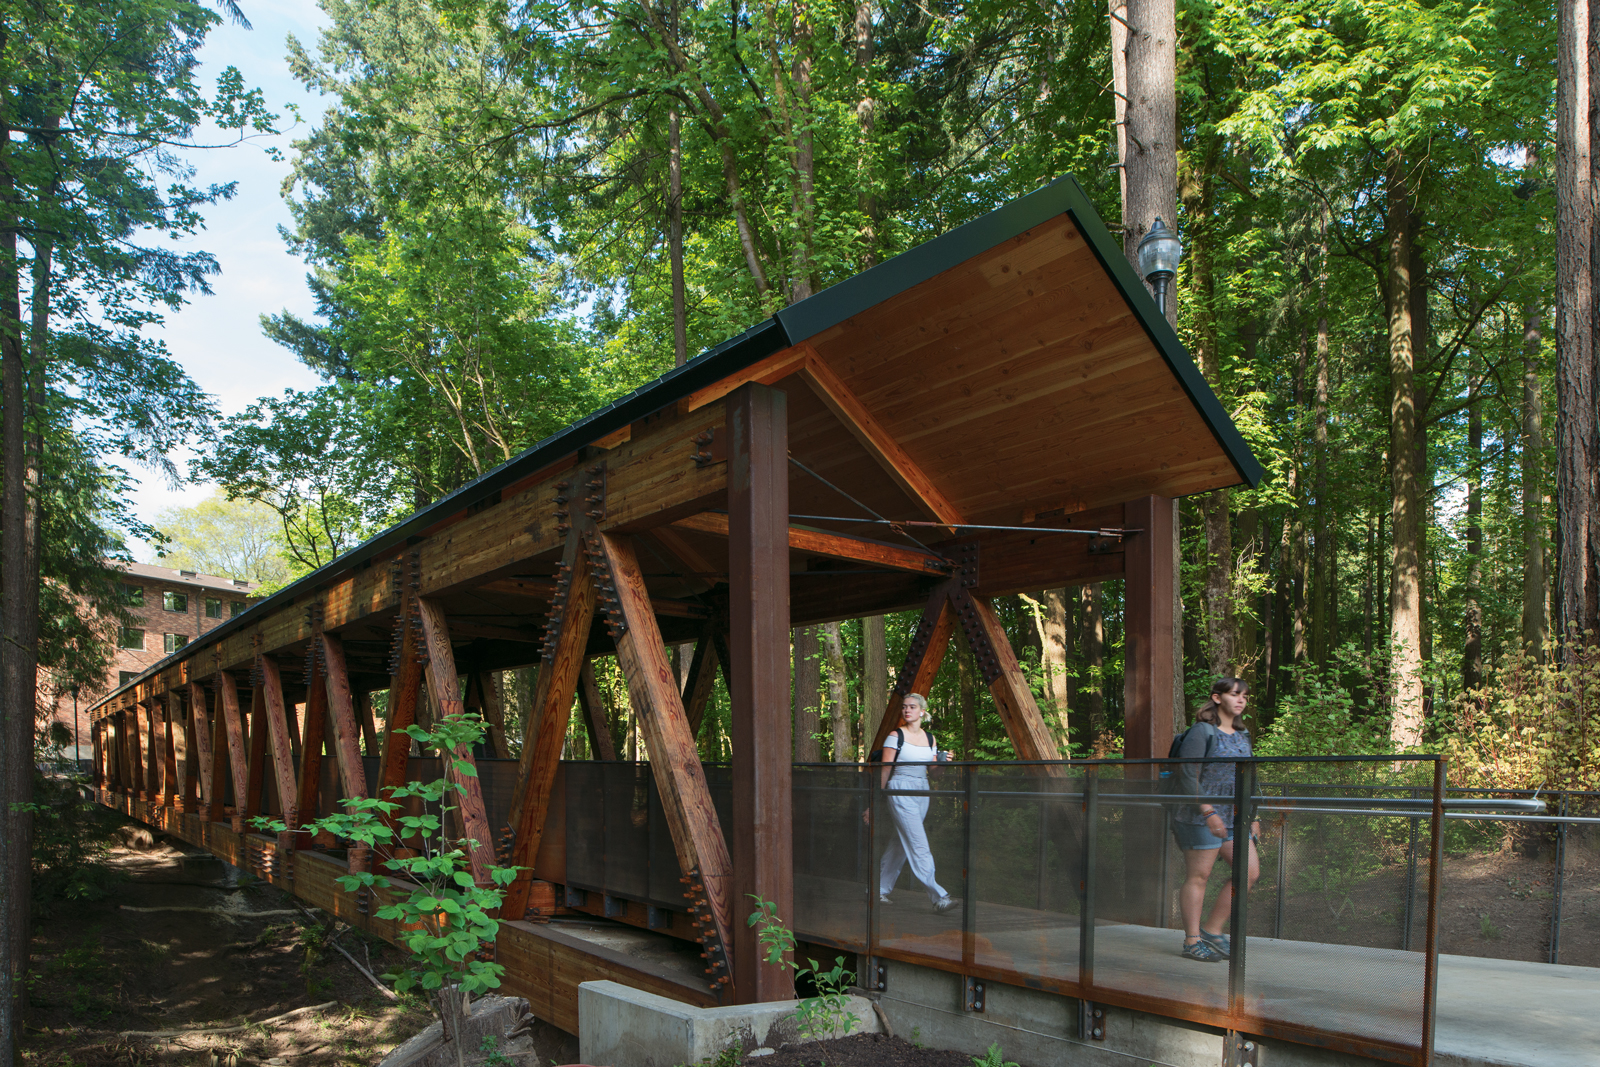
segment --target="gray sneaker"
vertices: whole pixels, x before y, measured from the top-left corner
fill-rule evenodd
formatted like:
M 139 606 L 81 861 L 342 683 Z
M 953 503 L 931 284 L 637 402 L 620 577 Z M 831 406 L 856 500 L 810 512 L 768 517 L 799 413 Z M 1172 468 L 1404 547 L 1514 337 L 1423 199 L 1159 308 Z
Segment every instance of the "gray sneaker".
M 934 905 L 935 911 L 939 913 L 945 913 L 955 908 L 960 904 L 960 900 L 949 896 L 945 896 Z
M 890 896 L 886 894 L 880 894 L 877 899 L 877 903 L 882 904 L 893 904 L 894 902 Z

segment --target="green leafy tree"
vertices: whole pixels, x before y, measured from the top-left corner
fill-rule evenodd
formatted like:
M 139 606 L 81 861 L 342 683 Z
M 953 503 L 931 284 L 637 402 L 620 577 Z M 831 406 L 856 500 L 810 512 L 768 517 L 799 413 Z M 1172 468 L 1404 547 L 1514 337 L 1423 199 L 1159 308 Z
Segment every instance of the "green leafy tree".
M 453 996 L 483 993 L 499 986 L 504 966 L 478 957 L 484 946 L 495 942 L 499 922 L 493 915 L 518 867 L 490 867 L 491 886 L 477 885 L 469 868 L 468 851 L 477 842 L 450 839 L 444 832 L 442 817 L 456 807 L 448 802 L 465 788 L 442 777 L 431 782 L 412 782 L 390 789 L 388 798 L 346 798 L 346 810 L 302 826 L 306 832 L 326 832 L 365 848 L 402 846 L 413 855 L 393 855 L 384 865 L 406 881 L 399 885 L 385 875 L 364 871 L 338 878 L 347 892 L 376 889 L 396 891 L 376 915 L 400 924 L 399 943 L 411 952 L 414 964 L 402 972 L 386 975 L 401 993 L 417 987 L 435 999 L 443 1013 Z M 435 748 L 448 760 L 451 752 L 466 752 L 485 735 L 482 719 L 470 713 L 445 716 L 430 731 L 414 725 L 405 731 L 425 749 Z M 256 819 L 257 826 L 279 835 L 289 828 L 279 820 Z M 455 772 L 466 777 L 476 777 L 475 765 L 468 759 L 455 759 Z M 401 816 L 405 800 L 420 800 L 423 814 Z
M 181 236 L 198 228 L 204 206 L 232 193 L 231 186 L 196 187 L 176 152 L 204 122 L 238 133 L 271 126 L 258 94 L 246 90 L 237 69 L 223 71 L 213 94 L 203 91 L 196 77 L 195 51 L 218 16 L 190 2 L 74 3 L 32 0 L 0 9 L 0 409 L 5 414 L 0 444 L 0 706 L 5 720 L 0 725 L 0 930 L 0 1061 L 11 1062 L 17 987 L 27 959 L 33 724 L 45 565 L 53 556 L 44 547 L 53 492 L 45 478 L 63 469 L 49 448 L 67 462 L 119 455 L 162 466 L 171 447 L 205 424 L 211 407 L 158 342 L 142 332 L 205 285 L 216 264 L 205 252 L 179 252 L 142 243 L 151 230 Z M 75 486 L 119 487 L 115 476 L 89 470 L 73 476 Z M 93 536 L 68 541 L 86 548 Z
M 265 504 L 251 500 L 230 500 L 219 490 L 193 506 L 163 509 L 154 522 L 166 538 L 159 555 L 165 564 L 210 574 L 248 580 L 273 589 L 290 578 L 279 513 Z

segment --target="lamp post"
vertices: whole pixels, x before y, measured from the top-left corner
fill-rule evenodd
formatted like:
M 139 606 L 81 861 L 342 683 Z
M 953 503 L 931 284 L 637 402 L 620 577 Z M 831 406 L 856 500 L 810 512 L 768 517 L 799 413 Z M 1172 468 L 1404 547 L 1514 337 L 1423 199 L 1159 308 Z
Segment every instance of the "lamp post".
M 1139 270 L 1144 279 L 1154 288 L 1158 309 L 1166 316 L 1168 293 L 1183 251 L 1182 244 L 1177 234 L 1166 226 L 1161 218 L 1157 216 L 1149 231 L 1140 242 L 1137 249 Z
M 80 769 L 81 751 L 79 728 L 78 695 L 78 686 L 74 685 L 71 689 L 74 706 L 74 774 Z

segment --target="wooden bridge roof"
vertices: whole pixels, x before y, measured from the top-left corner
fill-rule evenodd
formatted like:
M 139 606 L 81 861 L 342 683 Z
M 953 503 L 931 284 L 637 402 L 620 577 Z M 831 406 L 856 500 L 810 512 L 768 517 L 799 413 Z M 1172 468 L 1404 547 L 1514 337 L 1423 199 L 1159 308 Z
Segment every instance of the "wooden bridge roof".
M 792 561 L 791 607 L 794 624 L 916 606 L 929 583 L 949 573 L 940 542 L 986 538 L 984 594 L 1012 592 L 1111 574 L 1076 550 L 1012 552 L 1035 541 L 1025 533 L 975 530 L 975 526 L 1120 527 L 1122 503 L 1150 495 L 1176 497 L 1259 480 L 1262 470 L 1075 180 L 1065 178 L 789 308 L 570 426 L 200 638 L 132 683 L 169 672 L 168 684 L 247 664 L 252 649 L 290 655 L 308 639 L 307 605 L 326 601 L 328 629 L 349 625 L 352 673 L 381 674 L 385 635 L 394 623 L 398 558 L 423 543 L 433 563 L 425 594 L 443 598 L 455 639 L 479 641 L 478 662 L 534 663 L 561 544 L 539 530 L 559 473 L 606 454 L 655 471 L 630 490 L 634 513 L 615 528 L 639 535 L 641 564 L 668 640 L 701 626 L 717 582 L 728 574 L 723 480 L 686 505 L 671 489 L 701 476 L 681 473 L 696 448 L 713 467 L 725 457 L 717 423 L 704 415 L 748 381 L 774 386 L 787 393 Z M 938 522 L 946 529 L 897 529 L 809 516 L 870 517 Z M 843 556 L 828 551 L 830 534 L 858 539 Z M 690 431 L 712 436 L 691 445 Z

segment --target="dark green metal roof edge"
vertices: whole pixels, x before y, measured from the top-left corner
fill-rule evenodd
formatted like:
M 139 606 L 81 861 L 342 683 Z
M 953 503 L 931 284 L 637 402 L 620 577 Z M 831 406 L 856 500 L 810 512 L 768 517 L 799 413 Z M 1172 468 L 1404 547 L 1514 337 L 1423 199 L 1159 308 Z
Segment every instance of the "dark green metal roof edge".
M 786 309 L 575 422 L 310 573 L 141 672 L 137 678 L 110 691 L 97 705 L 159 670 L 252 624 L 266 613 L 294 604 L 297 595 L 314 590 L 338 574 L 362 569 L 431 526 L 550 463 L 792 345 L 798 343 L 1063 213 L 1071 215 L 1150 337 L 1201 412 L 1242 477 L 1254 487 L 1264 472 L 1113 240 L 1076 180 L 1067 175 Z
M 1253 488 L 1260 484 L 1266 473 L 1182 343 L 1102 220 L 1093 205 L 1074 179 L 1069 176 L 1059 180 L 1057 184 L 1071 184 L 1070 203 L 1067 209 L 1098 260 L 1114 282 L 1147 334 L 1199 411 L 1242 479 Z

